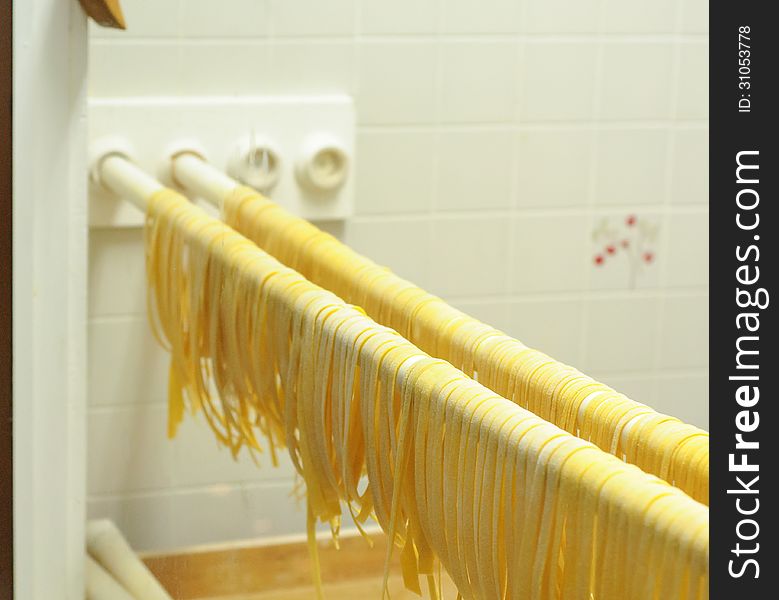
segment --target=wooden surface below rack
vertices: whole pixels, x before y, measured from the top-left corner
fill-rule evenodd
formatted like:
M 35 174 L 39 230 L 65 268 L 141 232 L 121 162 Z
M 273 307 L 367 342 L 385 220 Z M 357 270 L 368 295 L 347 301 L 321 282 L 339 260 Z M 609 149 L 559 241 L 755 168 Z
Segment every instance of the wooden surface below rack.
M 310 562 L 306 542 L 282 540 L 278 543 L 266 543 L 255 545 L 240 544 L 162 554 L 147 554 L 143 556 L 144 562 L 176 600 L 306 600 L 315 597 L 311 581 Z M 326 597 L 342 600 L 369 600 L 380 597 L 387 538 L 378 533 L 370 535 L 375 544 L 372 549 L 360 535 L 340 538 L 340 549 L 335 549 L 331 541 L 323 540 L 318 543 Z M 403 589 L 396 552 L 392 565 L 390 586 L 393 599 L 403 600 L 420 597 Z M 453 591 L 445 596 L 453 598 L 456 592 L 448 579 L 445 589 Z

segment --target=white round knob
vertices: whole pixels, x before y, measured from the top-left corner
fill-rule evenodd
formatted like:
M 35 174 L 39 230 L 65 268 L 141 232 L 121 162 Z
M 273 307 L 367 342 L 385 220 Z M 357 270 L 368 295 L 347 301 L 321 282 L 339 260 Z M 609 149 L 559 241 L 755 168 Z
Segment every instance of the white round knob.
M 101 171 L 103 161 L 112 156 L 119 156 L 129 161 L 134 162 L 134 150 L 130 142 L 124 138 L 117 136 L 107 136 L 96 139 L 90 142 L 88 151 L 89 157 L 88 179 L 90 184 L 95 188 L 107 190 L 108 189 L 102 180 Z
M 248 186 L 263 192 L 271 190 L 279 180 L 281 169 L 281 161 L 275 144 L 268 137 L 248 136 L 237 144 L 229 159 L 227 171 L 230 176 Z
M 349 167 L 349 158 L 343 144 L 334 136 L 327 134 L 316 134 L 309 137 L 304 143 L 297 161 L 295 170 L 298 181 L 304 187 L 312 191 L 325 192 L 331 192 L 342 186 L 347 178 Z
M 166 185 L 172 187 L 182 190 L 185 187 L 176 179 L 174 165 L 177 157 L 187 154 L 191 154 L 196 156 L 207 162 L 208 158 L 204 146 L 195 138 L 184 138 L 173 141 L 166 146 L 161 159 L 158 163 L 157 174 L 158 179 Z

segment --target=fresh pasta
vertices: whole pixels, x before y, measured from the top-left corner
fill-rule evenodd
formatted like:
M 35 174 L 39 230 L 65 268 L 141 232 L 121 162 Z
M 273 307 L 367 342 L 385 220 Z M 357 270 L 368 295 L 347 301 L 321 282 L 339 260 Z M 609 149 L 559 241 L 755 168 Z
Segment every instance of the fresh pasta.
M 434 575 L 439 561 L 452 577 L 463 599 L 700 599 L 708 597 L 708 508 L 671 485 L 560 429 L 466 376 L 446 361 L 428 356 L 392 329 L 377 324 L 356 307 L 319 288 L 177 194 L 166 189 L 149 198 L 145 234 L 150 316 L 157 339 L 171 351 L 169 434 L 188 409 L 202 411 L 218 439 L 236 454 L 244 448 L 251 452 L 287 450 L 306 487 L 309 540 L 315 575 L 318 571 L 313 533 L 315 521 L 330 523 L 336 535 L 344 506 L 359 526 L 374 517 L 392 541 L 387 552 L 399 551 L 405 585 L 436 599 L 441 591 Z
M 269 253 L 313 282 L 360 306 L 376 321 L 396 330 L 420 348 L 433 356 L 445 359 L 492 390 L 573 434 L 591 441 L 599 447 L 677 486 L 699 501 L 708 504 L 708 433 L 629 399 L 611 388 L 467 315 L 355 252 L 330 235 L 288 212 L 250 188 L 239 187 L 223 201 L 224 218 L 227 223 Z

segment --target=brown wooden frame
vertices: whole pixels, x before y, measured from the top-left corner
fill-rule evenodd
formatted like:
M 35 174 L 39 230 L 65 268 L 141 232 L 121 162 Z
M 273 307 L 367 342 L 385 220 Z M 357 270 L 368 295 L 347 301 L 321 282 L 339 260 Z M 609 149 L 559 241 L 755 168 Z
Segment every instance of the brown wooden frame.
M 12 256 L 12 31 L 12 0 L 0 0 L 0 598 L 13 598 L 13 524 L 12 431 Z

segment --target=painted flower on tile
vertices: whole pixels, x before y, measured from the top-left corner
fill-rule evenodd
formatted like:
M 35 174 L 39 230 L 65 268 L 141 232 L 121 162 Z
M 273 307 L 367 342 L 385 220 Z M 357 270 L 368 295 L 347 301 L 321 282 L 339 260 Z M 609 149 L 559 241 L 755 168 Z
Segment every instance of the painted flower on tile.
M 640 273 L 654 263 L 656 257 L 654 248 L 659 226 L 645 218 L 641 218 L 634 214 L 630 214 L 614 223 L 612 218 L 604 217 L 593 230 L 592 237 L 596 247 L 596 253 L 593 259 L 595 266 L 602 268 L 607 268 L 609 263 L 616 260 L 627 260 L 629 277 L 628 285 L 631 289 L 635 288 L 636 280 Z

